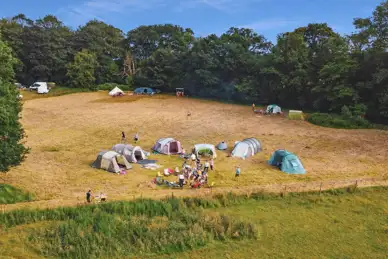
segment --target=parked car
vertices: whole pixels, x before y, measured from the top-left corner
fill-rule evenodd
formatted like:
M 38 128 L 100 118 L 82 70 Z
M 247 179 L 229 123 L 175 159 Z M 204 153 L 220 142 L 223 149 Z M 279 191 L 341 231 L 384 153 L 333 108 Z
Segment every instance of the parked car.
M 29 89 L 30 91 L 35 90 L 38 92 L 36 93 L 42 94 L 46 94 L 50 91 L 49 90 L 47 86 L 47 83 L 45 82 L 35 82 L 34 84 L 29 87 Z
M 15 86 L 19 89 L 24 89 L 27 88 L 20 83 L 14 83 Z

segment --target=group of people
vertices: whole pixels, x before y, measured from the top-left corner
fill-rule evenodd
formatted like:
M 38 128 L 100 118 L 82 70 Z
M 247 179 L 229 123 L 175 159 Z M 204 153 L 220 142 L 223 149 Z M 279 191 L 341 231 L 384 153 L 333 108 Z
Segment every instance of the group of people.
M 208 174 L 209 170 L 214 170 L 214 162 L 213 158 L 206 161 L 202 164 L 200 158 L 193 154 L 189 158 L 185 158 L 181 171 L 178 166 L 175 169 L 175 173 L 178 177 L 178 183 L 181 188 L 186 184 L 190 183 L 191 188 L 198 188 L 202 185 L 207 184 L 208 180 Z M 190 161 L 188 161 L 191 160 L 191 164 Z

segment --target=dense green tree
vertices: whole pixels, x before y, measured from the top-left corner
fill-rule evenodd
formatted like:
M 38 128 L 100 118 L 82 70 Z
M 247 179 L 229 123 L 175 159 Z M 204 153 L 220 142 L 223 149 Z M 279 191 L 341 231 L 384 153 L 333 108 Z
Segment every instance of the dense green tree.
M 0 38 L 0 151 L 0 172 L 6 172 L 13 166 L 19 165 L 23 160 L 28 151 L 21 142 L 24 136 L 24 132 L 19 120 L 19 114 L 21 111 L 21 104 L 18 98 L 19 93 L 13 84 L 10 83 L 14 77 L 13 66 L 17 60 L 11 55 L 11 50 Z
M 73 62 L 68 65 L 67 69 L 67 75 L 69 78 L 69 84 L 73 87 L 80 88 L 84 88 L 92 90 L 96 90 L 96 86 L 95 82 L 96 80 L 95 76 L 95 71 L 97 67 L 96 55 L 86 50 L 82 50 L 75 55 Z
M 100 21 L 92 20 L 77 30 L 74 35 L 74 46 L 77 51 L 84 49 L 87 49 L 96 55 L 98 63 L 95 76 L 98 84 L 109 82 L 119 82 L 121 78 L 120 75 L 120 61 L 123 57 L 124 53 L 124 36 L 122 31 L 112 26 Z

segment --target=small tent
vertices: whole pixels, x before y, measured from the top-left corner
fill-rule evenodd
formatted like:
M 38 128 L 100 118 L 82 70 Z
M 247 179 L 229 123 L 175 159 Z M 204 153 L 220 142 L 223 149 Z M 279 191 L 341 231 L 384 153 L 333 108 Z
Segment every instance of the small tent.
M 113 145 L 112 150 L 124 156 L 128 162 L 129 161 L 131 163 L 136 163 L 141 160 L 147 159 L 147 157 L 144 151 L 138 146 L 134 146 L 126 144 L 118 144 L 114 146 Z
M 155 144 L 152 149 L 153 150 L 159 153 L 168 155 L 175 154 L 181 154 L 182 152 L 182 146 L 180 142 L 172 138 L 160 138 Z
M 268 105 L 266 111 L 266 112 L 272 114 L 270 113 L 276 114 L 281 113 L 281 109 L 278 105 L 272 104 L 270 105 Z
M 124 93 L 120 88 L 116 87 L 110 91 L 109 94 L 111 96 L 123 95 Z
M 304 174 L 306 173 L 304 168 L 301 162 L 298 157 L 294 154 L 285 150 L 276 150 L 272 155 L 268 163 L 273 166 L 276 166 L 282 171 L 289 174 Z
M 239 157 L 245 159 L 250 157 L 256 154 L 257 153 L 262 151 L 262 147 L 260 142 L 255 138 L 248 138 L 236 143 L 232 152 L 232 156 L 235 157 Z
M 222 141 L 224 142 L 221 142 L 215 147 L 219 150 L 227 150 L 228 147 L 226 142 Z
M 304 120 L 304 116 L 302 111 L 298 110 L 290 110 L 288 114 L 288 118 L 292 120 Z
M 197 144 L 194 146 L 193 153 L 198 157 L 200 155 L 207 154 L 211 155 L 214 158 L 218 157 L 217 156 L 216 151 L 214 145 L 210 144 Z
M 107 171 L 115 173 L 119 173 L 122 169 L 129 169 L 133 168 L 131 166 L 124 156 L 122 156 L 118 153 L 113 151 L 103 151 L 98 154 L 97 159 L 93 162 L 92 167 L 94 168 L 103 169 Z

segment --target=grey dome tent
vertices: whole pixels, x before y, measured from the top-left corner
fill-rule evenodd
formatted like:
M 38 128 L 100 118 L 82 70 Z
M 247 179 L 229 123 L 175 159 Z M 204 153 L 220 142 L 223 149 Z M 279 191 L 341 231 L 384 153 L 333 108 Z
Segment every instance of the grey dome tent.
M 116 152 L 112 151 L 103 151 L 98 154 L 97 159 L 93 162 L 92 166 L 93 168 L 102 169 L 111 172 L 115 173 L 119 173 L 122 169 L 130 169 L 132 168 L 128 161 L 127 161 L 125 157 Z
M 138 146 L 134 146 L 126 144 L 118 144 L 114 146 L 113 145 L 112 150 L 124 156 L 128 162 L 132 163 L 136 163 L 140 160 L 148 159 L 144 151 Z
M 221 142 L 215 147 L 219 150 L 227 150 L 228 147 L 226 142 L 222 141 L 224 142 Z
M 262 151 L 262 147 L 260 142 L 255 138 L 247 138 L 240 142 L 236 143 L 232 152 L 232 156 L 235 157 L 239 157 L 245 159 L 250 157 L 256 154 L 257 153 Z

